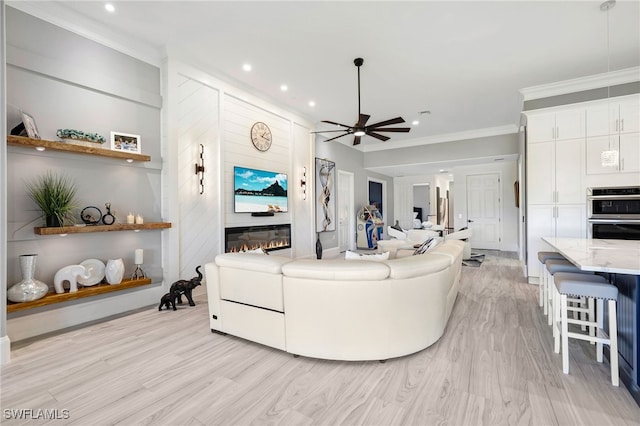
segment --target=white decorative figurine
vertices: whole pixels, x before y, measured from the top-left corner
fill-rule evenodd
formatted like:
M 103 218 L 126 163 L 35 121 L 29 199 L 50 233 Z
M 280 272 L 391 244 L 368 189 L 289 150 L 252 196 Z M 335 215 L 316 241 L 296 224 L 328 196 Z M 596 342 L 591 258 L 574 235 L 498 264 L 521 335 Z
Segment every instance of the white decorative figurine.
M 63 282 L 65 281 L 69 281 L 70 287 L 70 292 L 78 292 L 77 282 L 77 278 L 80 277 L 84 279 L 90 278 L 90 274 L 83 265 L 70 265 L 65 267 L 64 267 L 57 271 L 54 277 L 54 286 L 56 293 L 64 293 Z

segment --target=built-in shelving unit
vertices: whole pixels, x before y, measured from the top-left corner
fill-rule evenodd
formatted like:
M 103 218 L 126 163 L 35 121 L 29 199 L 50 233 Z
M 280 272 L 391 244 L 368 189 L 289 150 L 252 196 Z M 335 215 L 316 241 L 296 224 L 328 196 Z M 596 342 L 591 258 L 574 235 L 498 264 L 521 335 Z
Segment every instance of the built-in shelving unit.
M 35 234 L 40 235 L 57 235 L 66 234 L 89 233 L 103 232 L 126 231 L 153 230 L 172 228 L 172 224 L 169 222 L 149 222 L 151 223 L 139 224 L 124 224 L 102 225 L 71 226 L 55 227 L 35 227 L 34 230 Z
M 71 293 L 67 292 L 63 293 L 47 293 L 43 298 L 33 301 L 17 303 L 7 302 L 7 313 L 9 313 L 36 308 L 49 305 L 80 299 L 123 290 L 148 285 L 152 283 L 151 277 L 133 280 L 124 280 L 119 284 L 109 285 L 111 284 L 99 284 L 94 286 L 84 287 L 79 287 L 78 291 Z
M 38 148 L 43 148 L 46 150 L 60 151 L 81 154 L 106 157 L 127 160 L 143 162 L 150 162 L 152 158 L 148 155 L 113 150 L 72 144 L 58 141 L 52 141 L 41 139 L 36 139 L 18 136 L 8 135 L 7 140 L 8 145 Z

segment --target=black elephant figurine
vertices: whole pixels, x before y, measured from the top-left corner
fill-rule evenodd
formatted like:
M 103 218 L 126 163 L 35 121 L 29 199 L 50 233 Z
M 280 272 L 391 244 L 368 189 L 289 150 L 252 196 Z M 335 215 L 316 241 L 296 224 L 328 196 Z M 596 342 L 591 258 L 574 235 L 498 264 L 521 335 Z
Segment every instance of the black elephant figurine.
M 168 311 L 171 306 L 174 311 L 177 310 L 175 302 L 176 298 L 180 295 L 175 291 L 171 291 L 162 296 L 158 310 L 161 312 L 163 305 L 164 305 Z
M 192 296 L 192 290 L 196 287 L 200 285 L 203 277 L 202 273 L 200 272 L 201 264 L 196 269 L 197 277 L 194 277 L 190 280 L 180 280 L 173 283 L 170 288 L 170 292 L 174 292 L 177 294 L 176 299 L 176 303 L 182 304 L 182 295 L 184 294 L 189 303 L 190 306 L 195 306 Z

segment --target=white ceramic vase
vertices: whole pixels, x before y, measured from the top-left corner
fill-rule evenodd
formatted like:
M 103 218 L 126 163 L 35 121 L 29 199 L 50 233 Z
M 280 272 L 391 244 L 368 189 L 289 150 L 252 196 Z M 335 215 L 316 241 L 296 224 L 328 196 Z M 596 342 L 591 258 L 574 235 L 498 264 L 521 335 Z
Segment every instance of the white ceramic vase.
M 34 279 L 37 254 L 19 255 L 22 280 L 8 289 L 7 292 L 7 299 L 13 302 L 25 302 L 39 299 L 45 296 L 50 288 L 44 283 L 35 279 Z
M 112 259 L 108 260 L 106 266 L 105 271 L 105 275 L 106 279 L 109 284 L 117 284 L 121 283 L 124 275 L 124 264 L 123 259 L 119 258 L 117 259 Z

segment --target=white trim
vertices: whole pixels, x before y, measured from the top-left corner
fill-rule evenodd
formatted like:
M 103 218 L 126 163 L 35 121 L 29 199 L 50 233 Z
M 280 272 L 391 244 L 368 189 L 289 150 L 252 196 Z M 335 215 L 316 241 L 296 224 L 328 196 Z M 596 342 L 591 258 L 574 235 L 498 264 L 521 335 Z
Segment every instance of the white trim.
M 361 152 L 369 152 L 420 146 L 422 145 L 481 138 L 509 134 L 518 133 L 518 126 L 514 124 L 459 132 L 438 135 L 422 138 L 397 141 L 392 144 L 361 144 Z
M 10 340 L 8 336 L 3 336 L 1 337 L 0 338 L 0 365 L 5 365 L 9 363 L 11 357 L 10 350 Z
M 520 89 L 520 92 L 523 96 L 525 101 L 572 93 L 633 82 L 640 81 L 640 67 L 634 67 L 626 69 L 563 81 Z
M 166 55 L 162 49 L 135 39 L 120 34 L 95 21 L 91 21 L 92 30 L 87 30 L 86 25 L 78 24 L 78 22 L 87 23 L 87 18 L 71 9 L 65 7 L 57 2 L 45 1 L 26 2 L 22 1 L 7 1 L 6 5 L 30 15 L 67 30 L 100 44 L 158 67 L 162 67 L 162 60 Z

